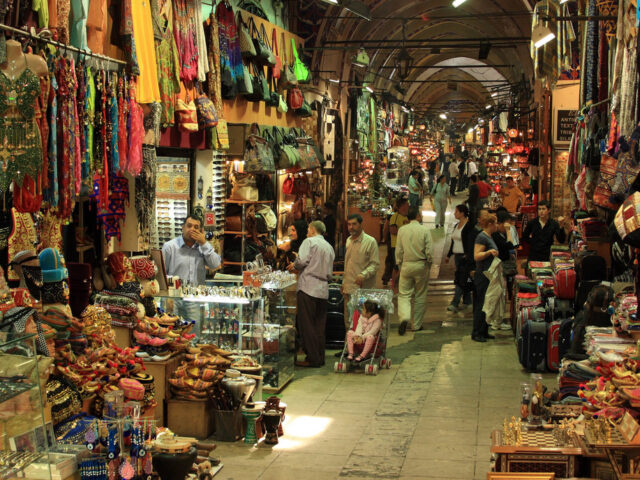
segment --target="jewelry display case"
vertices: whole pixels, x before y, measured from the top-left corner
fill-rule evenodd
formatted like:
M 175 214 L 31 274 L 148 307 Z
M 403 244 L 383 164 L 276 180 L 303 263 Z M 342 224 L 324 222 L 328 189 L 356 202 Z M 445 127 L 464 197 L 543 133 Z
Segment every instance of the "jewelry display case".
M 296 281 L 292 280 L 285 283 L 266 283 L 262 285 L 263 296 L 265 300 L 265 322 L 262 328 L 263 350 L 263 391 L 270 393 L 280 392 L 293 378 L 294 374 L 295 354 L 296 283 Z
M 262 343 L 261 336 L 255 332 L 255 326 L 264 324 L 264 302 L 259 289 L 243 287 L 199 287 L 204 294 L 193 294 L 189 292 L 182 296 L 156 296 L 160 307 L 167 312 L 178 314 L 182 317 L 196 322 L 194 331 L 198 343 L 212 343 L 223 349 L 250 356 L 258 363 L 262 363 Z
M 53 443 L 53 429 L 48 421 L 44 406 L 44 385 L 51 362 L 50 358 L 36 356 L 36 335 L 0 332 L 0 443 L 2 447 L 0 453 L 0 479 L 25 478 L 25 471 L 37 463 L 39 479 L 51 479 L 51 471 L 49 463 L 48 452 Z

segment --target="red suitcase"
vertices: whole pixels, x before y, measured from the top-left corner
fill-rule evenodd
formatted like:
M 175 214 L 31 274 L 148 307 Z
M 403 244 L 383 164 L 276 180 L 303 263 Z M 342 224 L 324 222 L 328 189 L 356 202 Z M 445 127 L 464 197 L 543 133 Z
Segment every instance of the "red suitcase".
M 563 299 L 573 299 L 576 291 L 576 273 L 574 269 L 570 268 L 566 268 L 557 270 L 554 277 L 555 287 L 554 289 L 556 297 Z
M 548 370 L 555 372 L 559 371 L 560 361 L 559 346 L 560 328 L 561 322 L 555 321 L 547 324 L 547 353 L 546 357 Z

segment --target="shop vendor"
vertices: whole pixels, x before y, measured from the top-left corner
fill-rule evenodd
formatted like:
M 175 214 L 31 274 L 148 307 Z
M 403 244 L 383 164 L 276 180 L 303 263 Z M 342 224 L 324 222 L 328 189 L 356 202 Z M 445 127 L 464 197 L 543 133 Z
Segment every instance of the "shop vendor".
M 213 270 L 220 266 L 221 258 L 206 239 L 202 227 L 201 221 L 198 217 L 188 216 L 182 227 L 182 235 L 166 243 L 162 249 L 167 275 L 179 277 L 183 284 L 196 286 L 205 284 L 206 273 L 205 266 Z

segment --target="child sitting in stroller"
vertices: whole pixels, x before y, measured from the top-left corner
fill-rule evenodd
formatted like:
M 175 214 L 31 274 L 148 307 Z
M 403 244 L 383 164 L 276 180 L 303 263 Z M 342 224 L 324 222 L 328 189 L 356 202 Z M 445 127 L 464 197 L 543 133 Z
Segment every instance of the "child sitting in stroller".
M 360 362 L 366 358 L 374 346 L 378 334 L 382 326 L 385 311 L 378 303 L 371 300 L 364 301 L 363 308 L 358 320 L 356 330 L 350 329 L 347 333 L 346 337 L 348 354 L 347 358 L 350 362 L 354 360 L 354 345 L 364 343 L 362 351 L 355 359 L 356 362 Z

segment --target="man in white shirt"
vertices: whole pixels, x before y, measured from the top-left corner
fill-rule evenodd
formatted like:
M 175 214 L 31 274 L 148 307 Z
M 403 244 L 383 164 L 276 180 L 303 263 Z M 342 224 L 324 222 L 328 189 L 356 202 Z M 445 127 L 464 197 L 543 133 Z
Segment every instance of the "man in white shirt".
M 470 178 L 473 175 L 478 173 L 478 168 L 475 159 L 471 158 L 470 157 L 469 162 L 467 168 L 467 173 Z
M 297 313 L 296 324 L 299 344 L 306 354 L 306 361 L 296 361 L 296 366 L 309 367 L 320 367 L 324 365 L 325 359 L 325 331 L 327 312 L 327 302 L 329 295 L 328 285 L 333 273 L 333 265 L 335 254 L 333 247 L 324 239 L 325 227 L 321 221 L 314 221 L 309 225 L 306 239 L 302 242 L 296 260 L 288 266 L 286 270 L 299 272 L 297 288 Z
M 454 197 L 458 180 L 459 172 L 459 164 L 461 160 L 460 158 L 456 158 L 456 160 L 450 163 L 449 167 L 450 187 L 450 195 Z
M 430 230 L 421 223 L 422 218 L 419 209 L 411 207 L 408 216 L 410 223 L 401 227 L 398 232 L 396 247 L 396 261 L 400 271 L 398 303 L 398 313 L 400 322 L 399 334 L 403 335 L 407 329 L 409 321 L 413 319 L 413 326 L 412 331 L 422 330 L 422 323 L 424 315 L 432 257 L 433 245 Z M 413 302 L 413 315 L 410 309 Z
M 345 316 L 344 320 L 347 331 L 350 324 L 350 319 L 348 318 L 347 307 L 351 295 L 359 288 L 368 289 L 374 289 L 376 285 L 376 277 L 380 264 L 378 245 L 375 239 L 363 231 L 363 219 L 361 215 L 357 214 L 352 214 L 348 216 L 347 225 L 350 235 L 346 242 L 346 249 L 343 281 L 341 290 L 344 296 L 345 310 Z

